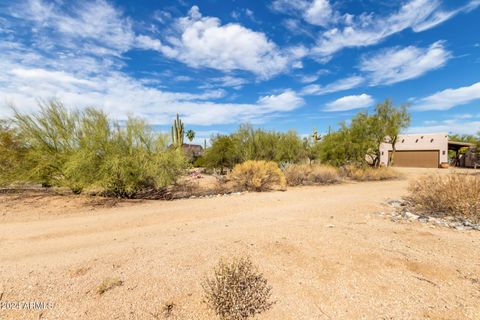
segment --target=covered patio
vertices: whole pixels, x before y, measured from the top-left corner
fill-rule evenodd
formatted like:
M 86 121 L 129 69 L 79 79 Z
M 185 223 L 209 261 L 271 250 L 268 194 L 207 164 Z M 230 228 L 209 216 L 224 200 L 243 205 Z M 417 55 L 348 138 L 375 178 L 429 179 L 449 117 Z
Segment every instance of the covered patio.
M 450 164 L 453 166 L 458 167 L 462 167 L 460 159 L 461 154 L 460 151 L 464 148 L 468 148 L 468 149 L 475 146 L 474 144 L 465 142 L 453 141 L 448 141 L 448 149 L 449 153 L 451 151 L 455 153 L 455 156 Z

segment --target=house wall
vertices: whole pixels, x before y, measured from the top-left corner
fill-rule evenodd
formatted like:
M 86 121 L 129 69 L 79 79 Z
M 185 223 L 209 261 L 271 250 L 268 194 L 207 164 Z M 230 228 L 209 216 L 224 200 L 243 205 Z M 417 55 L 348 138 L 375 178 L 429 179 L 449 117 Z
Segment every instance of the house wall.
M 437 133 L 435 134 L 411 134 L 399 135 L 396 145 L 396 150 L 406 150 L 410 151 L 421 150 L 425 151 L 430 150 L 438 150 L 440 158 L 439 164 L 444 163 L 448 163 L 448 133 Z M 388 165 L 388 151 L 392 150 L 392 145 L 387 143 L 382 143 L 380 147 L 380 165 Z

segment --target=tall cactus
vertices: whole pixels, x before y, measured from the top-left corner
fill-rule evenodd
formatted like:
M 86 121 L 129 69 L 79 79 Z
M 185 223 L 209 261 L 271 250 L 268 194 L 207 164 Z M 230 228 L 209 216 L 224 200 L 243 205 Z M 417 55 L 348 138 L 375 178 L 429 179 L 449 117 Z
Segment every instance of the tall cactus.
M 184 125 L 180 118 L 178 113 L 177 112 L 176 118 L 173 123 L 173 125 L 171 128 L 172 145 L 177 146 L 175 147 L 180 147 L 183 145 L 184 141 Z
M 318 133 L 316 127 L 315 129 L 314 127 L 312 136 L 314 143 L 315 143 L 320 140 L 321 140 L 321 139 Z

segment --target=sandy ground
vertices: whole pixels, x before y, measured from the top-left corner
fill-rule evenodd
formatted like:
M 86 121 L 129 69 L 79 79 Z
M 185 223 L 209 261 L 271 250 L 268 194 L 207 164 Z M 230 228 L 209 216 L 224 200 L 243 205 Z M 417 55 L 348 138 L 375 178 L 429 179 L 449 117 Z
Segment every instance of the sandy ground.
M 407 171 L 407 179 L 387 182 L 352 183 L 330 186 L 290 188 L 287 192 L 253 193 L 215 198 L 160 201 L 129 202 L 113 206 L 83 206 L 76 203 L 32 201 L 22 206 L 12 204 L 8 197 L 1 195 L 0 246 L 0 304 L 4 309 L 10 302 L 27 301 L 54 303 L 49 310 L 0 310 L 0 319 L 166 319 L 163 309 L 166 304 L 174 304 L 169 319 L 216 319 L 202 301 L 201 280 L 222 257 L 249 255 L 268 279 L 273 288 L 273 298 L 277 301 L 271 310 L 257 317 L 261 319 L 480 319 L 480 231 L 459 231 L 413 222 L 393 222 L 376 214 L 386 199 L 396 199 L 406 194 L 409 179 L 424 171 Z M 107 277 L 121 280 L 124 284 L 100 295 L 96 292 L 98 287 Z

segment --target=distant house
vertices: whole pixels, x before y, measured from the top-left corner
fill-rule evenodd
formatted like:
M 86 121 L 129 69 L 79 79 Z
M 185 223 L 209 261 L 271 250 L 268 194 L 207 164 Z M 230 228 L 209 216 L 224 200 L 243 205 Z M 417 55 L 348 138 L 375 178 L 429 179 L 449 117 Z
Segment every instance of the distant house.
M 188 156 L 192 158 L 198 158 L 204 155 L 204 149 L 201 145 L 193 144 L 185 144 L 185 142 L 182 146 L 182 148 L 187 155 Z
M 399 135 L 396 145 L 396 150 L 393 161 L 393 166 L 402 167 L 421 167 L 428 168 L 449 167 L 449 160 L 448 156 L 450 150 L 456 153 L 453 165 L 460 166 L 460 157 L 459 150 L 466 147 L 470 148 L 474 146 L 469 143 L 450 141 L 447 133 L 435 133 L 433 134 L 411 134 Z M 380 147 L 380 165 L 389 165 L 392 152 L 392 145 L 388 143 L 382 143 Z M 465 160 L 463 165 L 466 165 Z

